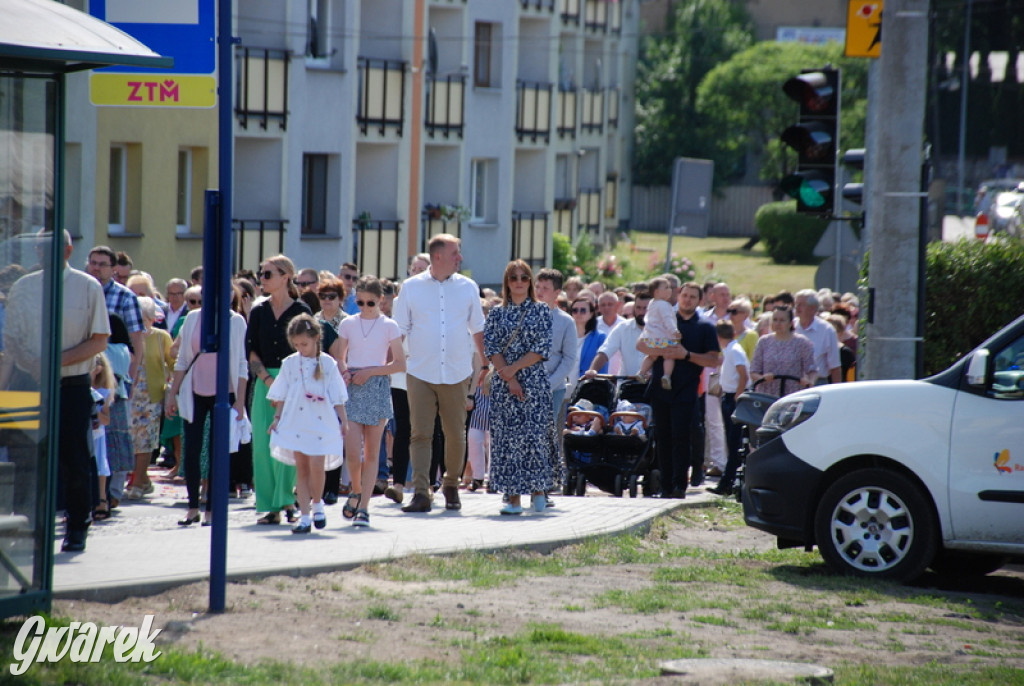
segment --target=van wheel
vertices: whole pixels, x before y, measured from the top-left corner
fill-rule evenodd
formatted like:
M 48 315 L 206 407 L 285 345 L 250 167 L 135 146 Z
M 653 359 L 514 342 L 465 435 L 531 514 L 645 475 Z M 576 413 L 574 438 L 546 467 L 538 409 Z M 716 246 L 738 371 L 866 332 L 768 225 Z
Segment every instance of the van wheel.
M 815 516 L 815 534 L 820 553 L 829 567 L 838 573 L 905 582 L 919 577 L 932 561 L 937 551 L 937 526 L 928 499 L 917 485 L 898 473 L 882 469 L 864 469 L 839 478 L 823 495 Z
M 970 553 L 960 551 L 940 550 L 929 566 L 936 574 L 951 576 L 984 576 L 1002 568 L 1009 561 L 1006 556 L 990 554 Z

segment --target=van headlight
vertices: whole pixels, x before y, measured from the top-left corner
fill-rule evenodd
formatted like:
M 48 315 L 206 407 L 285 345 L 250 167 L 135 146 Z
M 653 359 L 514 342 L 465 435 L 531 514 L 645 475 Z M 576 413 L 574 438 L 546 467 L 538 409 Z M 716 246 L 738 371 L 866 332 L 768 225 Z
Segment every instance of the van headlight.
M 761 428 L 765 430 L 780 433 L 789 430 L 810 418 L 818 408 L 820 400 L 820 395 L 813 393 L 805 393 L 782 398 L 771 405 L 764 417 Z

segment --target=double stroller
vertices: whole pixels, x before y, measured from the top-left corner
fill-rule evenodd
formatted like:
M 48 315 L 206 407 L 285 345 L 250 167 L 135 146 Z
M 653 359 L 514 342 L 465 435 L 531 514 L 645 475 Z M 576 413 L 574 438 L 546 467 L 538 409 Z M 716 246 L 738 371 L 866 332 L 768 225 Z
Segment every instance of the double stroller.
M 654 468 L 654 436 L 651 408 L 645 401 L 647 382 L 631 377 L 599 376 L 592 379 L 582 379 L 571 397 L 563 433 L 567 468 L 564 489 L 566 495 L 585 496 L 587 482 L 619 498 L 627 491 L 631 497 L 636 498 L 642 485 L 645 496 L 657 493 L 659 474 Z

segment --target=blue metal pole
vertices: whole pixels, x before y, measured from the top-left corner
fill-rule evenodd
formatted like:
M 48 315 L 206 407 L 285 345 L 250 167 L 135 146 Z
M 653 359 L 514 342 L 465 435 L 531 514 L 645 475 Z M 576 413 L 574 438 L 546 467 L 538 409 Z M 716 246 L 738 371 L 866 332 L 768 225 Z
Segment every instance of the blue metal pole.
M 215 345 L 217 350 L 216 395 L 212 424 L 209 497 L 212 501 L 213 523 L 211 541 L 209 612 L 221 612 L 225 610 L 227 537 L 227 492 L 229 465 L 230 402 L 229 397 L 230 371 L 231 233 L 232 203 L 232 48 L 232 0 L 218 0 L 218 164 L 219 210 L 216 223 L 207 225 L 208 238 L 204 256 L 204 314 L 208 309 L 208 296 L 215 295 L 210 318 L 204 317 L 202 337 L 205 345 Z

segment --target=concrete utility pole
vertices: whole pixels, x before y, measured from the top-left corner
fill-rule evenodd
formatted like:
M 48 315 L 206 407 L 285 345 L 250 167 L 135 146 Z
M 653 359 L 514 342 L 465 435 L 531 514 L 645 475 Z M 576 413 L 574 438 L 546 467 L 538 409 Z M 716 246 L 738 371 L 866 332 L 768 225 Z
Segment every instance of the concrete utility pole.
M 887 0 L 884 10 L 882 51 L 877 66 L 870 75 L 874 81 L 868 105 L 869 146 L 865 172 L 868 240 L 870 251 L 869 287 L 871 320 L 867 324 L 863 376 L 869 379 L 914 379 L 917 337 L 916 332 L 918 301 L 918 265 L 922 159 L 924 142 L 929 0 Z

